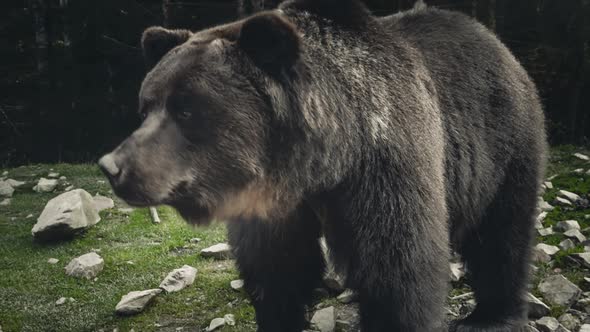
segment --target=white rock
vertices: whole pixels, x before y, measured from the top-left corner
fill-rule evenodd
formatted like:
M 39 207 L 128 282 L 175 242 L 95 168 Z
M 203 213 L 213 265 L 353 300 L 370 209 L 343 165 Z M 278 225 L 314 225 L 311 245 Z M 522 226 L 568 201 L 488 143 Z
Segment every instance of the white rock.
M 8 171 L 4 171 L 2 174 L 2 176 L 7 176 L 9 174 Z
M 538 205 L 538 208 L 542 211 L 551 211 L 555 208 L 554 207 L 545 201 L 541 200 Z
M 527 292 L 525 295 L 525 298 L 528 304 L 528 314 L 530 318 L 539 318 L 550 314 L 550 308 L 544 303 L 532 294 Z
M 12 197 L 13 193 L 14 193 L 14 189 L 8 182 L 4 181 L 0 181 L 0 197 Z
M 69 186 L 64 189 L 66 192 L 69 191 L 73 190 L 75 188 L 73 187 L 75 186 L 71 185 Z
M 70 236 L 75 232 L 89 227 L 96 224 L 100 221 L 100 217 L 93 203 L 92 196 L 82 189 L 79 189 L 64 193 L 50 200 L 45 207 L 38 219 L 32 230 L 32 234 L 37 238 L 49 239 Z
M 59 179 L 60 181 L 64 181 L 68 179 L 67 178 L 66 176 L 60 176 Z
M 29 214 L 24 218 L 28 219 L 34 217 L 33 214 Z
M 538 329 L 542 332 L 552 332 L 557 331 L 557 330 L 559 326 L 559 322 L 555 318 L 547 316 L 548 317 L 543 317 L 538 320 L 535 322 Z
M 40 193 L 44 193 L 51 192 L 55 189 L 58 184 L 58 180 L 56 179 L 51 179 L 41 178 L 38 182 L 36 186 L 33 187 L 33 190 Z
M 552 228 L 550 227 L 546 227 L 548 228 L 539 229 L 537 230 L 540 235 L 542 236 L 546 236 L 554 234 L 554 232 Z
M 227 259 L 231 257 L 232 256 L 231 249 L 230 245 L 226 243 L 220 243 L 201 250 L 201 256 L 206 257 L 212 257 L 216 259 Z
M 573 203 L 566 199 L 561 197 L 556 197 L 556 203 L 563 206 L 573 206 Z
M 235 316 L 232 314 L 226 314 L 224 317 L 225 324 L 229 326 L 235 326 Z
M 179 291 L 193 284 L 197 273 L 197 269 L 188 265 L 184 265 L 182 268 L 176 269 L 169 273 L 166 277 L 161 283 L 159 287 L 164 290 L 168 293 L 175 292 Z
M 1 201 L 0 202 L 0 206 L 8 206 L 12 203 L 12 199 L 11 198 L 7 198 Z
M 550 256 L 544 251 L 539 248 L 535 246 L 532 251 L 532 256 L 531 258 L 533 262 L 540 263 L 547 263 L 551 261 L 551 256 Z
M 573 156 L 581 160 L 588 161 L 590 161 L 590 157 L 586 156 L 586 155 L 579 153 L 574 153 Z
M 554 188 L 552 183 L 551 181 L 548 181 L 544 182 L 545 187 L 549 189 L 553 189 Z
M 586 241 L 586 237 L 578 230 L 576 229 L 572 229 L 563 233 L 566 237 L 576 239 L 579 243 Z
M 244 281 L 241 279 L 237 279 L 239 280 L 232 280 L 230 283 L 230 287 L 234 290 L 239 291 L 243 288 L 244 284 Z
M 80 278 L 92 279 L 96 277 L 102 270 L 104 266 L 104 260 L 97 254 L 92 252 L 73 259 L 65 268 L 67 275 Z
M 17 188 L 27 183 L 23 181 L 20 181 L 12 179 L 7 179 L 6 182 L 11 186 L 14 188 Z
M 58 259 L 54 258 L 49 258 L 47 262 L 50 264 L 56 264 L 60 261 Z
M 337 296 L 337 300 L 342 303 L 347 304 L 356 301 L 358 297 L 358 295 L 354 290 L 350 289 L 347 289 L 339 295 Z
M 576 301 L 581 294 L 581 290 L 574 284 L 561 275 L 554 275 L 546 278 L 539 284 L 538 289 L 542 294 L 544 299 L 548 301 L 553 305 L 568 306 L 568 307 Z
M 214 318 L 210 323 L 208 329 L 207 327 L 206 331 L 213 331 L 218 329 L 224 326 L 225 324 L 226 323 L 224 318 Z
M 536 220 L 541 223 L 543 222 L 548 214 L 548 212 L 544 211 L 542 212 L 538 215 Z
M 590 324 L 584 324 L 580 327 L 579 332 L 590 332 Z
M 331 306 L 326 308 L 321 309 L 315 312 L 310 322 L 321 332 L 333 332 L 335 329 L 335 323 L 336 317 L 334 308 L 335 307 Z
M 562 190 L 559 191 L 559 196 L 566 198 L 570 201 L 575 203 L 576 202 L 582 200 L 582 198 L 578 195 L 574 193 L 568 191 Z
M 450 263 L 451 276 L 451 280 L 455 282 L 457 282 L 461 280 L 461 279 L 465 274 L 465 272 L 464 267 L 462 263 L 458 262 L 459 263 Z
M 577 331 L 581 324 L 581 320 L 572 314 L 566 312 L 559 317 L 558 320 L 561 325 L 567 329 L 573 331 Z
M 565 239 L 559 243 L 559 248 L 564 251 L 566 251 L 575 247 L 575 243 L 570 239 Z
M 556 224 L 555 229 L 563 232 L 574 229 L 579 230 L 581 229 L 579 224 L 577 221 L 573 220 L 566 220 L 564 221 L 560 221 Z
M 104 196 L 98 195 L 97 195 L 93 197 L 94 206 L 95 206 L 98 212 L 102 211 L 106 209 L 110 209 L 114 207 L 114 201 L 110 198 Z
M 143 311 L 155 296 L 162 292 L 162 290 L 158 288 L 159 289 L 153 289 L 141 291 L 134 291 L 124 295 L 120 301 L 116 306 L 116 311 L 118 314 L 127 315 L 135 314 Z
M 48 177 L 51 178 L 58 178 L 60 176 L 59 173 L 55 172 L 52 172 L 48 174 Z
M 56 301 L 55 304 L 58 305 L 63 305 L 66 301 L 67 299 L 64 297 L 62 297 Z
M 580 168 L 573 170 L 573 173 L 579 174 L 583 174 L 584 173 L 584 169 L 583 168 Z
M 555 246 L 551 245 L 543 244 L 545 243 L 541 243 L 536 245 L 536 248 L 546 253 L 547 255 L 552 256 L 558 252 L 559 252 L 559 248 Z
M 583 264 L 586 268 L 590 268 L 590 254 L 589 252 L 585 252 L 583 253 L 579 253 L 573 254 L 574 259 L 575 258 Z

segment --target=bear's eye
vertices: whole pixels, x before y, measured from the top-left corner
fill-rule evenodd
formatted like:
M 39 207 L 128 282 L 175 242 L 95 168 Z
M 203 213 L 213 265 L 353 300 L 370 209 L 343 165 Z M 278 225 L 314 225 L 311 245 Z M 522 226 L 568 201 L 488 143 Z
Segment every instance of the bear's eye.
M 178 118 L 182 120 L 188 120 L 192 115 L 192 113 L 188 111 L 182 111 L 177 113 Z
M 139 116 L 142 121 L 146 119 L 147 117 L 147 112 L 143 111 L 139 113 Z

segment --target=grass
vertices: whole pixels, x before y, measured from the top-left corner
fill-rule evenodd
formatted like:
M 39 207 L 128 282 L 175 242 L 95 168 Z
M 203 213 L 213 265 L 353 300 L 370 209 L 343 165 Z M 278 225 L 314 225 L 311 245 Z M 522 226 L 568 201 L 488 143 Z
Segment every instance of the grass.
M 10 206 L 0 206 L 0 325 L 3 331 L 111 331 L 116 328 L 120 331 L 203 331 L 213 318 L 234 313 L 237 326 L 226 326 L 221 331 L 255 331 L 254 312 L 245 294 L 231 290 L 229 282 L 239 277 L 232 261 L 217 261 L 200 257 L 199 252 L 202 248 L 225 241 L 224 225 L 215 224 L 207 228 L 194 228 L 185 224 L 173 209 L 159 207 L 162 224 L 153 224 L 146 209 L 139 209 L 127 214 L 117 210 L 125 205 L 115 198 L 116 208 L 101 212 L 102 222 L 72 240 L 52 245 L 40 244 L 33 241 L 30 231 L 48 200 L 63 192 L 67 184 L 61 183 L 55 193 L 39 194 L 30 190 L 36 180 L 52 171 L 60 173 L 76 188 L 84 188 L 93 195 L 97 193 L 113 197 L 108 184 L 94 165 L 76 165 L 59 164 L 26 166 L 10 169 L 0 169 L 0 173 L 8 171 L 8 177 L 27 181 L 27 185 L 17 189 Z M 142 314 L 122 318 L 114 313 L 115 306 L 122 296 L 132 291 L 156 288 L 168 272 L 185 264 L 196 267 L 199 271 L 195 283 L 181 292 L 159 295 Z M 590 164 L 571 156 L 575 151 L 590 155 L 590 151 L 570 146 L 563 146 L 552 150 L 547 176 L 557 175 L 552 181 L 554 188 L 544 193 L 544 199 L 551 202 L 560 188 L 586 196 L 590 191 L 590 175 L 573 173 L 576 168 L 590 169 Z M 566 252 L 560 252 L 555 256 L 553 265 L 542 264 L 531 280 L 534 286 L 558 267 L 562 274 L 585 290 L 590 290 L 582 280 L 589 272 L 572 263 L 567 257 L 571 253 L 583 251 L 583 247 L 579 246 Z M 65 276 L 64 267 L 73 258 L 91 251 L 98 248 L 105 261 L 105 268 L 94 282 Z M 590 213 L 590 209 L 578 210 L 557 207 L 545 218 L 544 227 L 550 227 L 562 220 L 573 219 L 578 221 L 583 229 L 590 227 L 590 219 L 584 219 Z M 546 237 L 538 237 L 538 241 L 556 245 L 564 239 L 559 233 Z M 455 296 L 470 291 L 466 284 L 456 283 L 450 295 Z M 61 297 L 72 297 L 76 301 L 59 306 L 54 303 Z M 330 305 L 341 306 L 334 298 L 323 300 L 322 307 Z M 565 308 L 555 307 L 551 309 L 555 315 L 564 312 Z M 58 258 L 60 263 L 53 265 L 47 263 L 48 258 Z M 190 243 L 193 238 L 203 239 L 198 243 Z M 531 292 L 540 295 L 534 287 Z

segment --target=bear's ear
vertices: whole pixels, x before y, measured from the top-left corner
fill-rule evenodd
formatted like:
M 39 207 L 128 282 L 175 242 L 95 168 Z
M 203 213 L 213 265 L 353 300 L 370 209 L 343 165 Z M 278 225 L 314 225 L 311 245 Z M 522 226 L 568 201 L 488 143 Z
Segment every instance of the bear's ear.
M 192 33 L 187 30 L 169 30 L 162 27 L 150 27 L 144 31 L 141 42 L 144 55 L 147 66 L 151 68 L 157 64 L 163 56 L 173 48 L 187 41 L 191 37 Z
M 266 12 L 254 16 L 248 19 L 244 22 L 239 34 L 238 41 L 239 46 L 250 58 L 258 67 L 268 70 L 278 70 L 293 66 L 298 59 L 300 54 L 301 43 L 299 35 L 294 25 L 278 14 L 270 12 Z

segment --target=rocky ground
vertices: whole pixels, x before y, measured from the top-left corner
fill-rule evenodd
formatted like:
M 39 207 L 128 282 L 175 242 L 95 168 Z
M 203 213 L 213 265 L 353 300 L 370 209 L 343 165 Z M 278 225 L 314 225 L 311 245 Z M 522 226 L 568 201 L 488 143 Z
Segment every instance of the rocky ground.
M 195 229 L 187 226 L 172 209 L 158 208 L 161 223 L 154 223 L 148 209 L 131 209 L 113 197 L 108 185 L 94 165 L 38 165 L 0 170 L 0 331 L 255 331 L 254 312 L 244 292 L 225 242 L 224 226 L 220 225 Z M 571 147 L 553 149 L 543 193 L 539 200 L 539 215 L 536 227 L 537 241 L 531 266 L 532 276 L 527 298 L 530 308 L 530 331 L 590 332 L 590 242 L 585 238 L 590 237 L 590 163 L 590 150 Z M 341 277 L 327 271 L 325 288 L 316 290 L 316 300 L 308 313 L 312 325 L 308 331 L 358 331 L 358 312 L 354 293 L 341 288 Z M 450 262 L 452 286 L 447 307 L 449 321 L 464 316 L 476 305 L 468 284 L 468 269 L 457 259 Z

